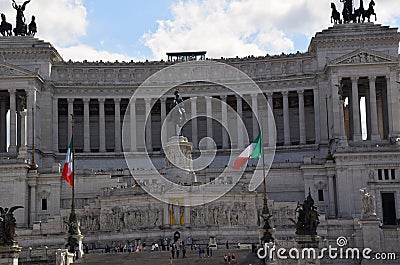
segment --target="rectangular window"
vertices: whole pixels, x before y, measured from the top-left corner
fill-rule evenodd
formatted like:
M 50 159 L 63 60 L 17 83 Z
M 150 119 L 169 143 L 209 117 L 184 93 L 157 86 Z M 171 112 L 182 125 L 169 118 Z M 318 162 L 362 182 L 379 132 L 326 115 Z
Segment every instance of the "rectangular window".
M 319 191 L 318 189 L 318 200 L 320 201 L 324 201 L 324 191 L 320 189 Z
M 48 209 L 47 198 L 43 198 L 42 201 L 42 207 L 41 207 L 43 211 L 47 211 Z
M 396 179 L 395 173 L 395 169 L 391 169 L 391 179 L 394 180 Z
M 384 169 L 384 174 L 385 180 L 389 180 L 389 169 Z
M 382 169 L 378 169 L 378 180 L 382 180 Z

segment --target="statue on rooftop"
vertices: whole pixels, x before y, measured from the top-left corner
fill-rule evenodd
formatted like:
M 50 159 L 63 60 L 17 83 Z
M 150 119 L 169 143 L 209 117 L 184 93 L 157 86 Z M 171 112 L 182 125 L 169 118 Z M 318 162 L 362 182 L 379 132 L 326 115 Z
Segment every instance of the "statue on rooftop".
M 2 12 L 1 16 L 0 33 L 4 36 L 11 36 L 12 34 L 12 25 L 6 21 L 6 17 Z
M 18 5 L 15 1 L 16 0 L 12 0 L 12 4 L 13 8 L 17 11 L 16 20 L 16 27 L 14 28 L 14 32 L 15 36 L 23 36 L 27 35 L 27 26 L 25 22 L 26 21 L 25 18 L 24 13 L 26 5 L 32 0 L 29 0 L 25 1 L 22 5 Z
M 15 206 L 10 208 L 4 208 L 0 207 L 0 245 L 3 245 L 12 244 L 16 241 L 14 241 L 15 234 L 16 220 L 13 214 L 16 209 L 23 208 L 23 206 Z

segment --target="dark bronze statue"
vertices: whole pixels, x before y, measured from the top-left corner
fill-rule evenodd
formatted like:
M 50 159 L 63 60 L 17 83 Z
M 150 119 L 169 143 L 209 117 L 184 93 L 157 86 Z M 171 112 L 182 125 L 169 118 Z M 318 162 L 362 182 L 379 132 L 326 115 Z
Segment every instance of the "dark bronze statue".
M 319 223 L 319 214 L 316 207 L 314 205 L 314 200 L 312 199 L 310 191 L 309 190 L 309 194 L 303 204 L 299 203 L 297 207 L 296 212 L 298 212 L 298 218 L 297 222 L 292 219 L 289 219 L 296 224 L 296 234 L 299 235 L 308 235 L 313 236 L 317 235 L 317 227 Z
M 372 14 L 373 15 L 375 16 L 375 20 L 376 22 L 377 18 L 374 8 L 375 4 L 374 0 L 371 0 L 369 4 L 369 8 L 365 11 L 365 16 L 368 20 L 368 22 L 370 22 L 370 18 Z
M 331 23 L 337 24 L 341 24 L 342 22 L 341 18 L 340 17 L 340 13 L 337 11 L 336 6 L 332 1 L 331 6 L 332 12 L 331 19 Z
M 184 105 L 183 100 L 180 96 L 178 91 L 175 91 L 174 96 L 175 94 L 175 98 L 173 101 L 170 106 L 170 110 L 174 112 L 172 113 L 177 129 L 176 133 L 179 134 L 179 132 L 178 128 L 183 125 L 186 121 L 186 112 L 184 108 Z
M 37 28 L 35 20 L 35 16 L 32 16 L 32 18 L 31 22 L 28 27 L 28 35 L 30 35 L 34 36 L 36 34 L 37 30 Z
M 6 17 L 2 12 L 1 16 L 0 33 L 4 36 L 11 36 L 12 34 L 12 25 L 6 21 Z
M 370 0 L 369 7 L 366 11 L 362 0 L 360 0 L 360 6 L 357 10 L 353 6 L 353 0 L 340 0 L 340 2 L 344 4 L 342 14 L 343 19 L 340 18 L 340 13 L 338 12 L 334 3 L 331 3 L 332 14 L 331 15 L 331 23 L 337 24 L 354 22 L 352 23 L 364 23 L 367 18 L 369 23 L 371 15 L 375 15 L 375 22 L 377 18 L 374 8 L 375 4 L 374 0 Z
M 8 209 L 9 208 L 2 209 L 4 208 L 0 207 L 0 245 L 3 245 L 12 244 L 16 241 L 14 241 L 15 234 L 16 220 L 13 214 L 16 209 L 23 208 L 23 206 L 15 206 Z
M 351 0 L 340 0 L 340 2 L 344 3 L 342 14 L 343 16 L 343 21 L 344 23 L 348 23 L 352 21 L 353 1 Z
M 25 18 L 24 13 L 26 5 L 30 2 L 30 0 L 26 1 L 21 5 L 17 5 L 15 1 L 16 0 L 11 0 L 13 1 L 12 5 L 15 10 L 17 11 L 16 20 L 16 27 L 14 28 L 14 32 L 15 36 L 23 36 L 27 35 L 27 26 L 25 22 Z

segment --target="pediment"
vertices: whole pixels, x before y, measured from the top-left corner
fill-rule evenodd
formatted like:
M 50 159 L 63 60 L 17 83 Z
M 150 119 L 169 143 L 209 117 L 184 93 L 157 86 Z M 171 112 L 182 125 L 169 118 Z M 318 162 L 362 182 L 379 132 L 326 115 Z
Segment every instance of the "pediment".
M 368 64 L 375 63 L 396 62 L 397 58 L 391 56 L 383 53 L 374 51 L 367 49 L 360 49 L 328 62 L 328 65 L 336 65 L 357 64 Z
M 3 77 L 35 77 L 38 75 L 35 73 L 30 71 L 14 65 L 5 62 L 1 62 L 3 63 L 0 63 L 0 78 Z

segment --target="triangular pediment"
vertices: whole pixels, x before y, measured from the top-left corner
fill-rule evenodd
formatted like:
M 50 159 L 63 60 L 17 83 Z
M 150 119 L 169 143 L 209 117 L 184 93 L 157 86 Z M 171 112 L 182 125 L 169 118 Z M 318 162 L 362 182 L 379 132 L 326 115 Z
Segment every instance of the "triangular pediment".
M 367 49 L 359 49 L 355 51 L 338 58 L 327 63 L 330 65 L 336 65 L 357 64 L 366 64 L 377 63 L 394 62 L 398 59 L 388 55 L 380 52 L 374 51 Z
M 0 78 L 5 77 L 36 77 L 37 75 L 37 73 L 35 73 L 17 66 L 5 62 L 1 62 L 0 65 Z

